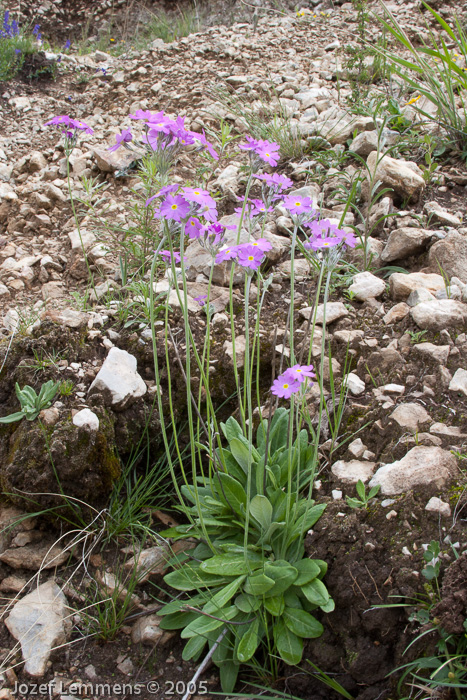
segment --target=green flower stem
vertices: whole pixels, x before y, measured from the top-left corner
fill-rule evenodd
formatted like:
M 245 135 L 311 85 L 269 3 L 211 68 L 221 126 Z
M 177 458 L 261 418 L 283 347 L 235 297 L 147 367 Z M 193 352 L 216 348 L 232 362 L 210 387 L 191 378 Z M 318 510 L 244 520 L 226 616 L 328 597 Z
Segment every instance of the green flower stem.
M 75 208 L 71 185 L 70 168 L 70 157 L 72 149 L 65 147 L 67 174 L 67 182 L 72 211 L 75 223 L 78 233 L 82 250 L 92 287 L 97 301 L 98 301 L 97 294 L 95 286 L 93 273 L 92 273 L 82 237 L 80 226 Z

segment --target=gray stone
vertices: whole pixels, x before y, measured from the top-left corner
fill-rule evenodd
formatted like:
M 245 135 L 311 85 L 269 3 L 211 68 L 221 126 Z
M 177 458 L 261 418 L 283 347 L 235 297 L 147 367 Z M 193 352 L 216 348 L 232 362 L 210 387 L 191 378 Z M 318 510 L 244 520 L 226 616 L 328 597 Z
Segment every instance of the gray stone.
M 328 302 L 326 305 L 326 324 L 329 324 L 349 314 L 348 310 L 342 302 Z M 323 326 L 324 314 L 324 305 L 320 304 L 317 309 L 316 316 L 316 323 Z M 299 314 L 306 320 L 309 320 L 313 312 L 313 307 L 306 307 L 299 310 Z
M 447 361 L 449 355 L 450 349 L 450 345 L 444 345 L 440 346 L 427 342 L 425 343 L 419 343 L 414 345 L 414 350 L 422 356 L 429 357 L 441 364 L 445 365 Z
M 426 511 L 434 513 L 442 517 L 451 517 L 451 509 L 448 503 L 443 502 L 440 498 L 436 497 L 432 497 L 428 502 L 425 508 Z
M 359 395 L 365 392 L 365 384 L 357 375 L 353 373 L 349 373 L 344 379 L 344 381 L 349 390 L 352 395 Z
M 425 186 L 422 170 L 414 163 L 399 159 L 393 158 L 387 155 L 378 158 L 378 153 L 374 151 L 367 157 L 367 166 L 370 173 L 375 173 L 375 182 L 380 181 L 383 188 L 389 187 L 398 195 L 403 199 L 417 199 Z
M 434 300 L 436 297 L 427 290 L 429 289 L 420 288 L 422 289 L 416 289 L 412 291 L 407 299 L 407 306 L 411 307 L 415 306 L 420 303 Z
M 464 327 L 467 323 L 467 305 L 455 300 L 448 299 L 434 300 L 435 301 L 422 302 L 411 309 L 411 316 L 418 327 L 422 329 L 439 331 L 449 327 Z
M 410 311 L 410 306 L 402 301 L 394 306 L 385 314 L 383 318 L 383 322 L 387 325 L 400 321 L 406 317 Z
M 461 280 L 464 284 L 467 283 L 467 236 L 461 234 L 452 230 L 444 239 L 434 244 L 431 248 L 428 257 L 430 265 L 433 270 L 439 270 L 440 266 L 445 275 L 450 278 L 455 276 Z
M 90 387 L 89 392 L 95 391 L 110 395 L 110 403 L 113 408 L 118 409 L 124 409 L 136 399 L 142 396 L 146 393 L 147 389 L 146 385 L 140 376 L 137 371 L 137 361 L 135 357 L 126 351 L 115 347 L 111 348 L 99 372 Z
M 387 464 L 379 468 L 369 483 L 370 487 L 381 485 L 381 495 L 396 495 L 419 486 L 429 487 L 438 489 L 446 485 L 457 473 L 457 463 L 455 458 L 450 452 L 438 447 L 422 447 L 418 446 L 411 449 L 404 458 L 391 464 Z
M 411 274 L 397 273 L 393 273 L 389 278 L 390 291 L 391 297 L 396 301 L 405 301 L 414 290 L 421 289 L 425 289 L 433 294 L 440 289 L 445 289 L 445 283 L 443 277 L 438 274 L 430 274 L 420 272 Z
M 449 390 L 451 391 L 464 393 L 467 397 L 467 370 L 459 367 L 455 373 L 449 385 Z
M 170 556 L 170 549 L 168 545 L 161 545 L 145 549 L 135 555 L 125 562 L 125 568 L 132 572 L 136 572 L 139 583 L 145 582 L 153 574 L 163 574 L 167 565 L 167 561 Z
M 84 408 L 76 413 L 73 417 L 72 421 L 75 426 L 87 428 L 88 430 L 95 431 L 99 430 L 99 419 L 97 415 L 92 411 L 88 408 Z
M 394 420 L 401 428 L 417 432 L 420 425 L 431 421 L 430 415 L 427 412 L 420 404 L 414 403 L 408 403 L 404 404 L 400 404 L 393 412 L 390 416 L 390 419 Z
M 384 281 L 367 271 L 356 274 L 353 278 L 353 282 L 349 287 L 349 292 L 352 292 L 358 301 L 363 301 L 378 297 L 385 291 L 386 285 Z
M 354 460 L 347 462 L 340 460 L 334 463 L 331 468 L 332 473 L 344 484 L 355 484 L 360 480 L 366 483 L 373 475 L 376 464 L 374 462 Z
M 2 562 L 15 569 L 41 570 L 56 568 L 65 562 L 68 558 L 69 554 L 58 545 L 48 540 L 46 542 L 34 543 L 29 545 L 7 549 L 0 556 Z
M 422 251 L 426 246 L 432 236 L 432 232 L 419 228 L 414 228 L 402 227 L 394 230 L 389 236 L 386 246 L 381 255 L 381 259 L 385 263 L 404 258 Z
M 34 677 L 44 676 L 52 650 L 65 642 L 71 629 L 71 622 L 67 619 L 68 611 L 67 601 L 62 591 L 54 581 L 50 580 L 42 584 L 15 604 L 5 623 L 12 636 L 20 642 L 24 661 L 25 661 L 25 672 Z
M 372 151 L 376 151 L 378 147 L 378 135 L 376 131 L 364 131 L 357 135 L 349 146 L 349 150 L 363 157 L 368 156 Z

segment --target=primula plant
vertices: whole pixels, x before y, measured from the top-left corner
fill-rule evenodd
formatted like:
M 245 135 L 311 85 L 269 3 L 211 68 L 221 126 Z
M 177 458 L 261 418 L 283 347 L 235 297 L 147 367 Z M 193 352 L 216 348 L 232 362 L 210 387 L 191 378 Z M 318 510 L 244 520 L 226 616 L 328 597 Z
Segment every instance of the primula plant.
M 17 382 L 15 388 L 16 394 L 21 406 L 21 410 L 0 419 L 1 424 L 16 422 L 25 418 L 30 421 L 34 420 L 42 410 L 49 407 L 59 388 L 59 384 L 50 379 L 40 389 L 39 394 L 31 387 L 26 385 L 22 390 Z
M 309 491 L 314 472 L 315 445 L 308 443 L 308 431 L 302 428 L 293 444 L 289 445 L 291 410 L 278 407 L 270 424 L 262 420 L 256 432 L 256 447 L 251 448 L 239 423 L 232 416 L 221 428 L 228 446 L 216 449 L 216 463 L 226 466 L 213 471 L 211 478 L 199 478 L 198 483 L 182 486 L 182 493 L 186 501 L 192 504 L 188 511 L 192 522 L 162 533 L 167 537 L 179 538 L 194 537 L 199 543 L 194 550 L 177 555 L 170 563 L 178 568 L 164 578 L 166 583 L 178 590 L 189 592 L 189 599 L 176 599 L 159 612 L 164 618 L 160 626 L 165 629 L 183 628 L 182 638 L 189 639 L 182 654 L 185 659 L 198 659 L 207 643 L 213 653 L 213 660 L 219 666 L 224 691 L 229 692 L 234 688 L 240 664 L 249 662 L 260 649 L 263 664 L 277 672 L 277 658 L 269 655 L 274 648 L 286 664 L 298 664 L 302 658 L 304 639 L 320 637 L 323 626 L 311 613 L 319 608 L 327 612 L 333 610 L 334 604 L 321 580 L 328 568 L 325 562 L 304 557 L 303 535 L 321 516 L 325 507 L 300 494 Z
M 130 253 L 134 256 L 133 280 L 148 285 L 148 305 L 156 383 L 161 389 L 156 395 L 166 455 L 185 524 L 163 533 L 166 538 L 192 540 L 195 547 L 172 558 L 165 580 L 175 599 L 162 608 L 163 628 L 183 630 L 185 659 L 198 659 L 208 644 L 204 665 L 212 658 L 219 667 L 224 691 L 232 691 L 242 664 L 264 669 L 277 679 L 281 663 L 299 664 L 305 640 L 320 636 L 324 628 L 317 616 L 335 607 L 324 582 L 327 564 L 305 555 L 304 536 L 324 512 L 325 505 L 316 504 L 311 494 L 318 469 L 318 450 L 323 413 L 327 411 L 323 388 L 326 335 L 322 334 L 319 368 L 312 365 L 312 346 L 318 303 L 323 302 L 323 327 L 331 278 L 344 250 L 356 242 L 352 233 L 321 217 L 316 202 L 290 191 L 293 182 L 283 174 L 268 172 L 280 163 L 280 146 L 275 142 L 248 137 L 238 148 L 248 155 L 246 188 L 236 211 L 236 224 L 219 222 L 218 203 L 209 187 L 209 177 L 203 178 L 203 186 L 183 182 L 171 175 L 181 153 L 188 150 L 214 165 L 220 154 L 204 134 L 187 130 L 183 118 L 139 110 L 130 116 L 139 127 L 122 129 L 111 151 L 123 147 L 134 152 L 143 186 L 140 203 L 131 210 L 138 221 L 136 229 L 118 231 L 122 268 L 127 270 Z M 265 268 L 273 243 L 266 230 L 267 217 L 275 207 L 291 219 L 290 242 L 291 268 L 290 300 L 279 370 L 270 380 L 271 360 L 262 361 L 260 323 L 272 277 Z M 219 424 L 212 391 L 211 305 L 212 281 L 217 266 L 221 266 L 230 291 L 228 307 L 236 399 L 231 418 Z M 187 278 L 191 241 L 196 241 L 208 255 L 206 292 L 194 298 L 206 313 L 204 340 L 195 339 L 191 324 Z M 303 255 L 317 276 L 316 304 L 297 346 L 294 319 L 295 256 Z M 189 452 L 187 464 L 171 394 L 175 373 L 185 381 Z M 160 313 L 160 298 L 156 296 L 156 281 L 162 272 L 168 287 L 164 313 L 165 337 L 161 346 L 155 332 L 156 313 Z M 182 335 L 176 349 L 178 368 L 169 350 L 173 345 L 169 299 L 176 295 L 182 316 Z M 239 306 L 234 307 L 233 286 L 243 279 L 243 313 L 240 326 L 246 340 L 241 363 L 238 354 Z M 64 127 L 69 149 L 86 125 L 60 117 L 51 122 Z M 312 423 L 308 408 L 312 384 L 318 385 L 316 422 Z M 92 200 L 95 187 L 89 186 L 91 212 L 97 213 Z M 222 138 L 220 152 L 234 142 Z M 160 357 L 161 348 L 166 357 L 163 366 Z

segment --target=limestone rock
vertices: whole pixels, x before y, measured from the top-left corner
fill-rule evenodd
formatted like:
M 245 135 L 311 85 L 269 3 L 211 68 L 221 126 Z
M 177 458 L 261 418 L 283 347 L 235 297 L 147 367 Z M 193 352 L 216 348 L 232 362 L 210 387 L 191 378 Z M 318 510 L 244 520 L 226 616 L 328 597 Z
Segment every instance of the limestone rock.
M 136 574 L 140 583 L 148 580 L 150 574 L 163 574 L 165 570 L 167 560 L 170 556 L 170 550 L 168 546 L 156 546 L 141 551 L 127 561 L 124 566 L 132 572 L 136 570 Z
M 467 397 L 467 370 L 459 367 L 455 373 L 449 385 L 449 390 L 455 392 L 463 392 Z
M 390 292 L 391 298 L 397 301 L 405 301 L 413 291 L 423 288 L 434 294 L 437 291 L 445 288 L 445 283 L 443 277 L 438 274 L 428 274 L 419 272 L 410 274 L 398 273 L 393 273 L 389 278 Z
M 445 274 L 450 278 L 454 276 L 458 277 L 463 283 L 467 283 L 467 236 L 463 235 L 455 231 L 451 231 L 444 239 L 437 242 L 431 247 L 428 257 L 431 269 L 438 270 L 440 265 Z
M 111 173 L 128 168 L 132 162 L 138 159 L 138 155 L 122 148 L 117 151 L 113 152 L 103 149 L 97 148 L 93 150 L 93 155 L 99 169 L 105 173 Z
M 348 310 L 342 302 L 328 302 L 326 305 L 326 324 L 331 323 L 349 314 Z M 324 305 L 320 304 L 317 309 L 316 316 L 316 323 L 323 326 L 324 312 Z M 300 315 L 306 320 L 308 321 L 313 312 L 313 307 L 306 307 L 299 310 Z
M 358 301 L 363 301 L 380 296 L 385 290 L 386 286 L 385 282 L 368 271 L 367 271 L 356 274 L 353 278 L 353 282 L 349 287 L 349 292 L 352 292 Z
M 383 318 L 383 322 L 387 325 L 392 324 L 401 320 L 407 316 L 410 310 L 409 305 L 403 302 L 400 302 L 393 307 L 387 312 Z
M 446 364 L 449 355 L 450 349 L 450 345 L 442 345 L 438 346 L 428 342 L 425 343 L 419 343 L 414 345 L 414 350 L 419 353 L 423 357 L 430 357 L 437 362 L 444 365 Z
M 385 188 L 390 187 L 401 199 L 412 199 L 417 200 L 425 185 L 422 171 L 415 163 L 411 163 L 401 159 L 396 159 L 386 155 L 379 159 L 378 164 L 378 153 L 374 151 L 369 154 L 367 161 L 367 165 L 370 172 L 373 174 L 376 168 L 376 181 L 381 181 L 381 186 Z
M 386 246 L 381 255 L 382 261 L 386 263 L 401 259 L 422 251 L 426 246 L 432 236 L 432 232 L 419 228 L 402 227 L 394 230 L 389 236 Z
M 391 464 L 387 464 L 379 468 L 369 483 L 370 487 L 381 485 L 381 495 L 396 495 L 402 493 L 418 486 L 425 486 L 438 489 L 444 486 L 457 473 L 457 463 L 455 457 L 449 452 L 439 447 L 422 447 L 418 446 L 411 449 L 404 458 Z
M 347 462 L 340 460 L 334 463 L 331 468 L 332 473 L 341 481 L 345 484 L 356 484 L 360 479 L 365 483 L 370 479 L 374 472 L 375 466 L 376 466 L 374 462 L 355 460 Z
M 25 666 L 25 671 L 33 677 L 39 677 L 44 675 L 52 650 L 65 642 L 71 629 L 71 623 L 67 620 L 68 612 L 67 601 L 62 591 L 54 581 L 50 580 L 42 584 L 15 604 L 5 623 L 13 637 L 20 642 Z
M 394 420 L 401 428 L 410 430 L 414 432 L 418 431 L 420 425 L 431 421 L 430 415 L 428 413 L 420 404 L 414 403 L 404 403 L 397 406 L 397 407 L 390 416 L 390 419 Z
M 433 301 L 423 302 L 411 308 L 411 314 L 412 318 L 419 328 L 423 329 L 439 331 L 449 327 L 464 327 L 467 323 L 467 305 L 455 300 L 447 299 L 436 299 Z
M 77 412 L 73 417 L 72 421 L 75 426 L 79 427 L 83 427 L 88 429 L 92 431 L 97 431 L 99 428 L 99 419 L 95 413 L 88 408 L 86 408 Z
M 448 503 L 443 502 L 440 498 L 436 497 L 432 497 L 428 502 L 425 508 L 426 511 L 431 512 L 443 517 L 451 517 L 451 509 Z
M 58 545 L 48 541 L 45 543 L 41 542 L 21 547 L 17 547 L 8 549 L 0 555 L 0 560 L 14 569 L 26 569 L 36 571 L 40 569 L 50 569 L 58 567 L 68 559 L 69 554 Z
M 105 394 L 110 395 L 110 403 L 113 408 L 118 409 L 124 409 L 136 399 L 142 396 L 146 393 L 147 389 L 146 385 L 137 371 L 137 361 L 135 357 L 126 351 L 113 347 L 110 350 L 105 361 L 96 377 L 90 387 L 89 392 L 97 391 Z
M 353 373 L 349 373 L 344 380 L 349 390 L 352 395 L 359 395 L 365 392 L 365 384 L 357 375 Z

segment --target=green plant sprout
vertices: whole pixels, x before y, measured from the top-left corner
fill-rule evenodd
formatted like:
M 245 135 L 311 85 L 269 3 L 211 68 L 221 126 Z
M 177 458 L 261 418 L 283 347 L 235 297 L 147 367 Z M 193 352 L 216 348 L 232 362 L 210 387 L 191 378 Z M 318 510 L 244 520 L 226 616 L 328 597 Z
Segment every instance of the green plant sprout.
M 17 382 L 15 388 L 16 394 L 22 409 L 18 412 L 11 414 L 0 419 L 0 423 L 7 424 L 22 420 L 24 418 L 30 421 L 34 420 L 42 410 L 49 407 L 59 388 L 59 383 L 50 380 L 41 387 L 39 394 L 36 394 L 35 390 L 27 384 L 22 390 Z
M 379 484 L 371 488 L 367 494 L 365 485 L 362 480 L 359 480 L 356 485 L 356 490 L 358 498 L 346 496 L 347 503 L 350 507 L 354 509 L 363 508 L 367 508 L 371 499 L 375 497 L 378 493 L 380 489 L 380 485 Z

